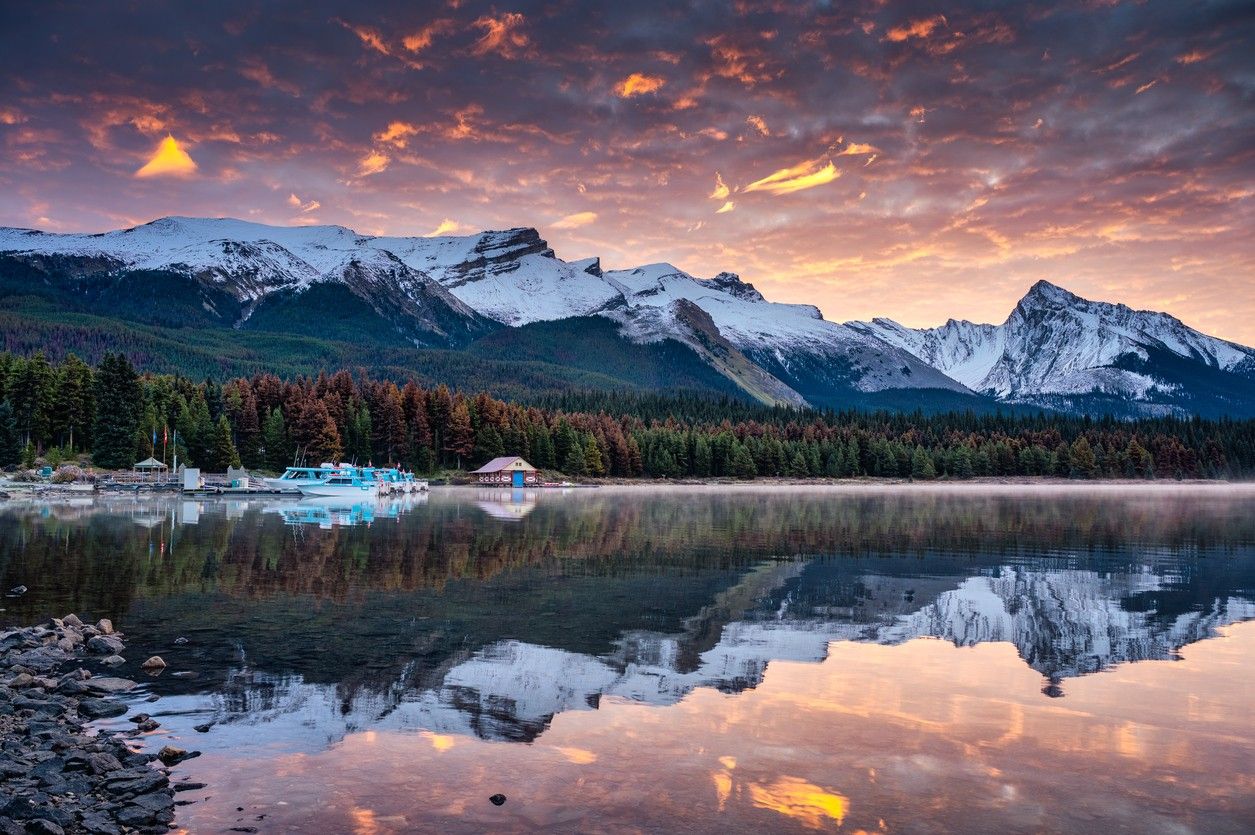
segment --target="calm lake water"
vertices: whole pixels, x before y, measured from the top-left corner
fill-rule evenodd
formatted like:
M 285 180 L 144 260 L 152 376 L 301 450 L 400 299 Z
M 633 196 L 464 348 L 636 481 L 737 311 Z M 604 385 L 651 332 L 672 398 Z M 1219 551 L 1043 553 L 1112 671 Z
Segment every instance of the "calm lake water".
M 259 832 L 844 832 L 1249 832 L 1255 817 L 1255 489 L 1164 486 L 1140 488 L 609 488 L 561 492 L 437 489 L 427 497 L 351 507 L 272 499 L 188 501 L 146 498 L 0 506 L 0 572 L 3 588 L 25 583 L 29 594 L 0 602 L 5 625 L 68 612 L 112 619 L 129 637 L 123 674 L 144 682 L 132 698 L 163 724 L 143 744 L 174 744 L 204 752 L 174 772 L 208 787 L 183 794 L 177 822 L 193 833 L 255 826 Z M 159 678 L 143 675 L 137 665 L 154 653 L 171 664 Z

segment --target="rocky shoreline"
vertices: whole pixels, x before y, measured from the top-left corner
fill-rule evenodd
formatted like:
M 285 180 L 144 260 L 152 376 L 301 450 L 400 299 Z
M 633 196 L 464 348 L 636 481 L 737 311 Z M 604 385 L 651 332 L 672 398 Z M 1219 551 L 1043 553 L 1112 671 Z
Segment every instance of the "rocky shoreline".
M 98 730 L 88 724 L 94 719 L 126 715 L 129 706 L 116 697 L 137 687 L 136 681 L 117 677 L 95 675 L 78 665 L 89 655 L 104 659 L 118 654 L 124 648 L 123 638 L 107 619 L 88 625 L 73 614 L 34 627 L 0 630 L 0 835 L 25 835 L 163 833 L 173 828 L 176 791 L 202 787 L 196 784 L 171 784 L 167 768 L 194 755 L 169 746 L 155 756 L 135 750 L 126 736 Z M 143 713 L 130 717 L 140 731 L 157 727 L 156 722 Z

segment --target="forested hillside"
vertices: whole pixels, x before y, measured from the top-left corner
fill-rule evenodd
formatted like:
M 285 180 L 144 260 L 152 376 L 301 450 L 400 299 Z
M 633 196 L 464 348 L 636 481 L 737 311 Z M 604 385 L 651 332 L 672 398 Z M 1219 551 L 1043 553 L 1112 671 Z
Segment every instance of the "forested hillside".
M 968 478 L 982 476 L 1059 476 L 1075 478 L 1240 478 L 1255 475 L 1255 421 L 1158 419 L 1137 421 L 1095 420 L 1050 414 L 1005 415 L 839 412 L 764 407 L 737 400 L 592 391 L 553 397 L 536 405 L 507 402 L 490 396 L 342 372 L 284 379 L 266 372 L 221 383 L 172 375 L 138 373 L 123 355 L 107 354 L 95 368 L 70 355 L 54 365 L 38 353 L 30 359 L 0 352 L 0 467 L 32 461 L 38 454 L 55 461 L 89 451 L 96 466 L 122 469 L 151 454 L 169 461 L 177 448 L 180 460 L 218 472 L 233 463 L 277 471 L 295 460 L 393 463 L 425 473 L 448 468 L 469 468 L 501 454 L 521 454 L 538 466 L 572 475 L 657 478 L 731 476 Z

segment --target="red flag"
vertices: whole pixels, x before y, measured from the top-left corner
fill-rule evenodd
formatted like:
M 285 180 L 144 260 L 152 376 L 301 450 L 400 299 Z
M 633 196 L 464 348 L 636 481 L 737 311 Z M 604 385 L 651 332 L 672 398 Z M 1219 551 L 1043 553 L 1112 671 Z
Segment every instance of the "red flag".
M 168 443 L 168 426 L 163 426 L 163 444 Z

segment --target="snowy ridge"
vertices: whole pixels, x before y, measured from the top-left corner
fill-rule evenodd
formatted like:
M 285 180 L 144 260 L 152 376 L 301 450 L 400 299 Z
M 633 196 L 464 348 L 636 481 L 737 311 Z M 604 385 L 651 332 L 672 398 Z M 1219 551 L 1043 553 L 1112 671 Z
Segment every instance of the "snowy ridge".
M 1166 313 L 1134 310 L 1124 305 L 1086 300 L 1044 280 L 1034 285 L 1001 326 L 952 320 L 936 328 L 912 329 L 888 319 L 849 323 L 851 327 L 908 351 L 973 390 L 1013 402 L 1041 402 L 1053 395 L 1083 395 L 1097 393 L 1135 401 L 1162 400 L 1187 393 L 1188 382 L 1154 370 L 1156 364 L 1167 354 L 1217 372 L 1231 373 L 1250 381 L 1255 367 L 1255 350 L 1198 332 Z
M 454 298 L 464 304 L 460 315 L 478 314 L 509 326 L 593 315 L 612 317 L 628 337 L 649 342 L 669 337 L 693 345 L 692 333 L 676 320 L 675 305 L 688 301 L 708 314 L 719 336 L 762 369 L 749 387 L 778 402 L 807 403 L 794 389 L 804 382 L 822 391 L 932 388 L 967 393 L 967 388 L 897 346 L 825 319 L 815 306 L 772 303 L 734 274 L 725 272 L 708 279 L 694 277 L 665 262 L 627 270 L 603 271 L 597 258 L 563 262 L 534 229 L 522 228 L 451 237 L 371 237 L 340 226 L 278 227 L 238 220 L 168 217 L 131 229 L 92 235 L 60 234 L 0 228 L 0 253 L 103 259 L 119 270 L 161 269 L 194 276 L 214 283 L 251 306 L 275 291 L 301 291 L 318 282 L 347 282 L 366 298 L 366 287 L 392 301 L 401 296 L 418 302 L 418 287 L 445 306 Z M 363 278 L 362 270 L 374 270 L 375 280 Z
M 1083 299 L 1046 281 L 1036 283 L 1001 326 L 952 320 L 937 328 L 911 329 L 886 318 L 840 324 L 826 320 L 814 305 L 771 303 L 733 272 L 702 279 L 664 262 L 619 270 L 603 270 L 597 257 L 568 262 L 559 259 L 535 229 L 520 228 L 449 237 L 374 237 L 339 226 L 273 226 L 232 219 L 167 217 L 130 229 L 98 234 L 57 234 L 0 227 L 0 253 L 32 264 L 45 273 L 121 274 L 138 269 L 186 275 L 240 301 L 242 321 L 271 296 L 287 298 L 322 282 L 344 284 L 416 346 L 460 347 L 496 328 L 598 315 L 617 321 L 623 336 L 642 343 L 672 338 L 686 344 L 753 397 L 768 402 L 845 407 L 853 393 L 932 390 L 1073 411 L 1126 409 L 1132 414 L 1255 414 L 1255 350 L 1202 334 L 1169 315 Z

